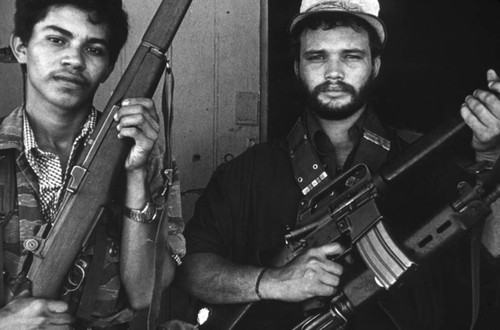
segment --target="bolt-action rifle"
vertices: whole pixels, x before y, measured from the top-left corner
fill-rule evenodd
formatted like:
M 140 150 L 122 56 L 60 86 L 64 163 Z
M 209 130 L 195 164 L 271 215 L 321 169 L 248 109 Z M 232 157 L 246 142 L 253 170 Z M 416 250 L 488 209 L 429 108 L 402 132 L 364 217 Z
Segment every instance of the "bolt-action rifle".
M 459 185 L 460 198 L 450 205 L 443 208 L 425 225 L 412 235 L 402 244 L 395 243 L 384 223 L 384 217 L 379 210 L 376 202 L 379 197 L 411 174 L 415 174 L 421 167 L 451 143 L 468 131 L 466 124 L 460 119 L 456 118 L 421 138 L 405 152 L 384 165 L 375 176 L 363 163 L 355 166 L 319 191 L 300 208 L 297 223 L 302 223 L 301 227 L 288 232 L 285 237 L 286 244 L 284 248 L 267 261 L 264 266 L 279 267 L 285 265 L 294 258 L 308 250 L 334 241 L 348 242 L 348 252 L 355 247 L 367 266 L 367 270 L 350 280 L 340 288 L 341 292 L 337 294 L 326 303 L 311 300 L 307 302 L 306 308 L 316 311 L 293 329 L 298 330 L 338 329 L 345 325 L 353 314 L 355 309 L 372 300 L 378 294 L 400 284 L 419 264 L 461 236 L 472 227 L 480 223 L 491 213 L 490 204 L 500 196 L 500 190 L 496 187 L 499 177 L 500 166 L 495 166 L 493 170 L 473 187 L 464 182 Z M 237 329 L 240 322 L 244 322 L 244 316 L 255 303 L 242 305 L 212 308 L 206 329 Z
M 144 35 L 141 43 L 106 106 L 94 132 L 71 171 L 68 185 L 53 224 L 30 243 L 33 260 L 27 276 L 32 284 L 32 293 L 34 297 L 55 299 L 59 296 L 66 276 L 93 230 L 111 196 L 123 167 L 125 159 L 131 147 L 131 141 L 117 139 L 116 126 L 113 117 L 119 108 L 118 104 L 125 98 L 145 97 L 150 98 L 154 93 L 167 64 L 166 53 L 181 22 L 192 0 L 163 0 Z

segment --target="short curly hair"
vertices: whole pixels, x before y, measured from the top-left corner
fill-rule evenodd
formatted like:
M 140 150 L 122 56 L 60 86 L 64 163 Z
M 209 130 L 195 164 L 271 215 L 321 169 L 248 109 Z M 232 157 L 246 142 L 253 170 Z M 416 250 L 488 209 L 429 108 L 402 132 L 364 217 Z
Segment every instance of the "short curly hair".
M 115 63 L 123 46 L 127 40 L 129 27 L 128 22 L 128 16 L 123 7 L 122 0 L 16 0 L 16 12 L 14 18 L 14 35 L 18 36 L 23 42 L 29 42 L 32 36 L 34 26 L 39 22 L 44 19 L 52 6 L 72 5 L 89 13 L 89 19 L 96 24 L 105 22 L 109 27 L 111 32 L 110 45 L 110 60 L 113 65 Z

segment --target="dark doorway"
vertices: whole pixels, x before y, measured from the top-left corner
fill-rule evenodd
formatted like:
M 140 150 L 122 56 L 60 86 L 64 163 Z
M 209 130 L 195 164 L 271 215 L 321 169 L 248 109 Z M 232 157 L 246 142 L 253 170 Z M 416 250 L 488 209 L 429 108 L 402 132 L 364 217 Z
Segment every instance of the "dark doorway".
M 424 131 L 431 129 L 451 115 L 457 113 L 465 97 L 477 88 L 486 87 L 486 70 L 493 67 L 500 75 L 500 0 L 422 0 L 418 1 L 398 0 L 380 0 L 381 8 L 380 17 L 385 21 L 388 31 L 388 41 L 382 60 L 382 67 L 373 101 L 378 113 L 387 120 L 396 126 Z M 300 0 L 271 0 L 269 7 L 269 140 L 287 133 L 302 110 L 297 101 L 297 93 L 292 60 L 288 53 L 287 25 L 290 20 L 299 10 Z

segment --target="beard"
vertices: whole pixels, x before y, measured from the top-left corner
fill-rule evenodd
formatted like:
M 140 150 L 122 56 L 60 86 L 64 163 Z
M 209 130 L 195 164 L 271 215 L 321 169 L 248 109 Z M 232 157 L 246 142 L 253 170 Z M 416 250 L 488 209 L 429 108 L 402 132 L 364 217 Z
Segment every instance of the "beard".
M 366 82 L 357 91 L 353 86 L 341 81 L 333 83 L 329 82 L 325 82 L 313 88 L 310 92 L 301 78 L 300 81 L 301 90 L 306 102 L 306 106 L 312 113 L 325 120 L 342 120 L 351 116 L 361 109 L 366 104 L 367 98 L 373 86 L 374 78 L 372 74 Z M 320 94 L 329 91 L 342 92 L 350 96 L 350 102 L 339 105 L 335 105 L 335 100 L 324 101 L 320 99 Z

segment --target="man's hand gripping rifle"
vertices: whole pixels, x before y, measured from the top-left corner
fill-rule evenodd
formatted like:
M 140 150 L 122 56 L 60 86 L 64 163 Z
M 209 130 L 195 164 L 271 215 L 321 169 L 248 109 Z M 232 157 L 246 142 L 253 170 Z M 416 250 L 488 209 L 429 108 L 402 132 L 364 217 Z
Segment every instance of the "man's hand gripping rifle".
M 306 225 L 290 232 L 285 236 L 287 244 L 294 255 L 301 254 L 302 251 L 336 241 L 340 241 L 346 245 L 346 254 L 355 245 L 365 262 L 374 273 L 378 282 L 382 286 L 387 289 L 395 283 L 405 272 L 411 268 L 414 264 L 390 237 L 383 223 L 383 217 L 376 204 L 378 190 L 374 184 L 373 179 L 366 165 L 360 163 L 339 177 L 311 200 L 299 213 L 299 222 Z

